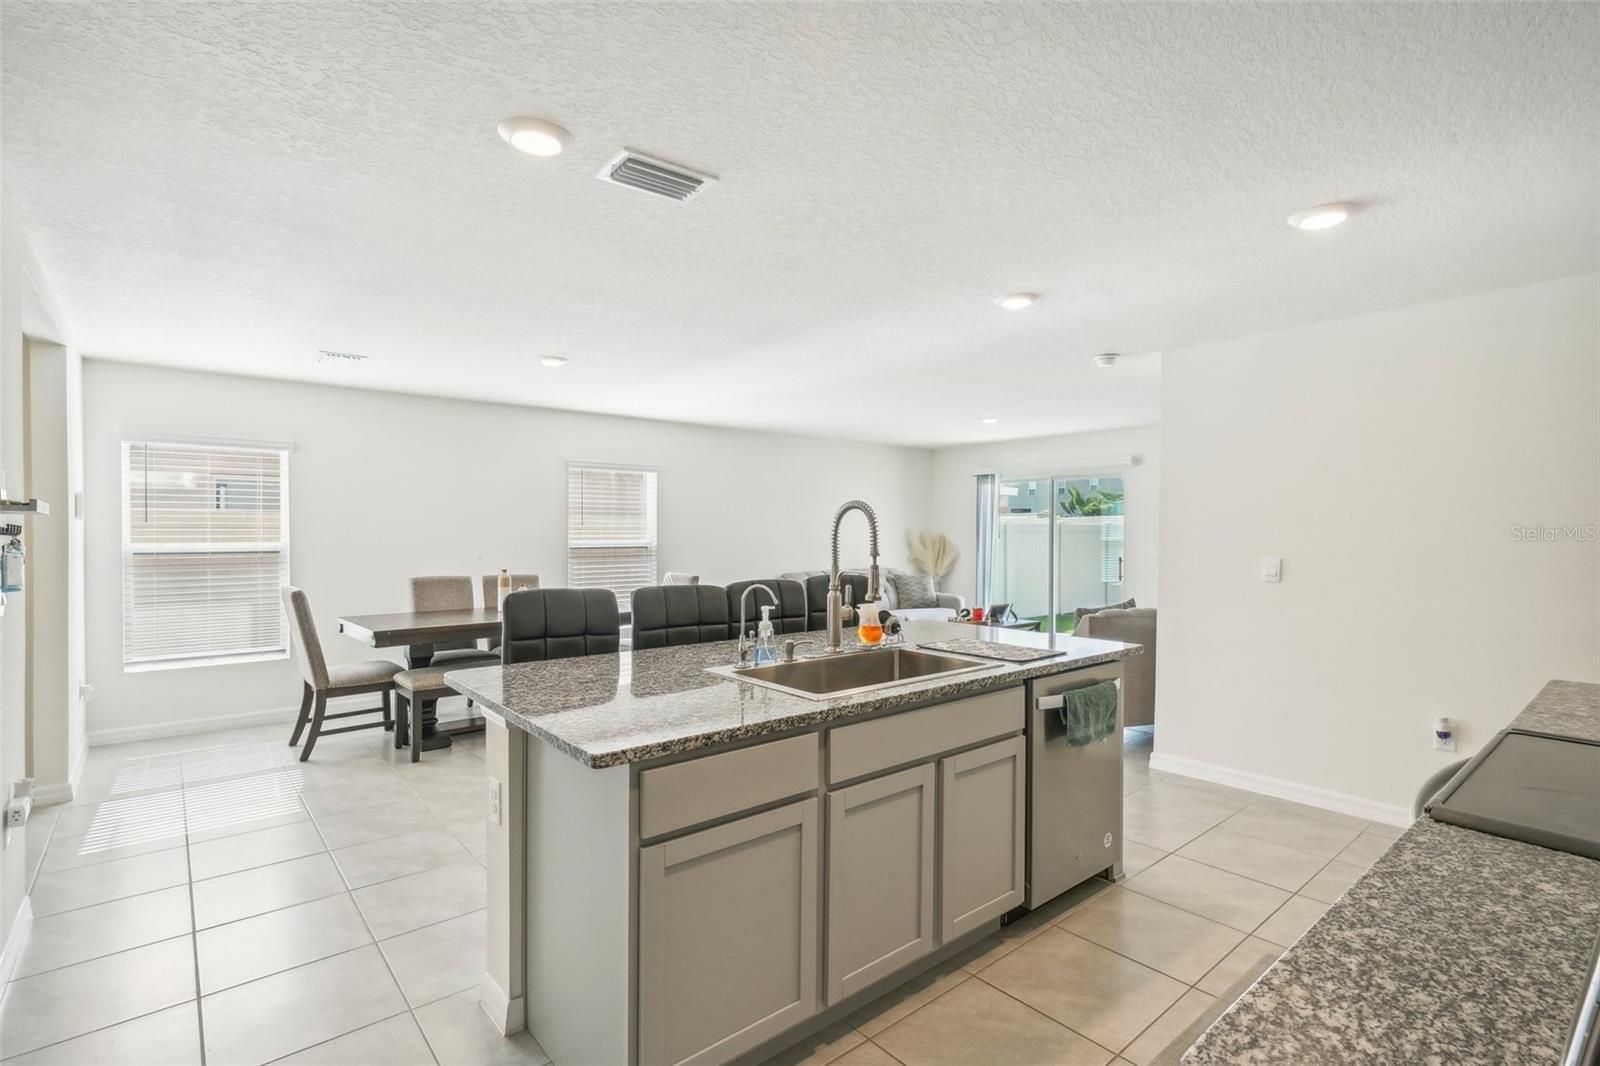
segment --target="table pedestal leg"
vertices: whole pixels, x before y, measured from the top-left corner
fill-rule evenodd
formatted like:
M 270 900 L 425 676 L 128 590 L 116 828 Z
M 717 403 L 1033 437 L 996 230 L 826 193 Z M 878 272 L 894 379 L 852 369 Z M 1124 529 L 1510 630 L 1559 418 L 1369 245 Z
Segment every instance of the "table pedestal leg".
M 449 734 L 437 729 L 437 700 L 418 700 L 418 706 L 412 707 L 412 713 L 422 715 L 422 737 L 420 747 L 425 751 L 444 749 L 452 746 L 452 740 Z M 415 644 L 407 647 L 406 660 L 409 668 L 425 667 L 430 663 L 434 653 L 434 646 L 430 644 Z

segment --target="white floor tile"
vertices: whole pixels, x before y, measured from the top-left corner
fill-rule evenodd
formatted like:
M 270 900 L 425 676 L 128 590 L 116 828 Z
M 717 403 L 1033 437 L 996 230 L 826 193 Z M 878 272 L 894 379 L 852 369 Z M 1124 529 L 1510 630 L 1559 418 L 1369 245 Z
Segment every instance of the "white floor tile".
M 372 938 L 363 919 L 348 894 L 338 894 L 319 900 L 277 910 L 201 931 L 196 940 L 202 996 L 371 943 Z
M 193 883 L 192 887 L 197 929 L 204 929 L 227 922 L 345 892 L 346 886 L 331 856 L 325 852 Z
M 199 1066 L 201 1061 L 197 1002 L 191 1001 L 5 1060 L 5 1066 Z
M 153 836 L 142 833 L 110 834 L 101 835 L 79 834 L 74 835 L 54 834 L 40 867 L 41 873 L 54 873 L 184 846 L 185 838 L 181 827 L 175 835 Z M 29 828 L 30 836 L 35 828 L 30 822 Z
M 317 823 L 330 847 L 336 849 L 421 830 L 439 828 L 442 823 L 423 804 L 409 794 L 399 799 L 385 799 L 380 805 L 364 810 L 349 811 L 329 816 L 317 816 Z
M 201 1004 L 208 1066 L 263 1063 L 325 1042 L 405 1011 L 406 1003 L 375 944 L 204 997 Z
M 322 838 L 312 822 L 297 822 L 190 845 L 190 861 L 195 881 L 301 857 L 327 850 Z
M 485 968 L 487 928 L 486 911 L 478 911 L 384 940 L 380 945 L 395 977 L 413 1008 L 466 989 L 475 989 L 482 980 Z
M 35 919 L 13 977 L 20 978 L 182 935 L 191 932 L 189 886 L 183 885 Z
M 10 982 L 0 1003 L 0 1044 L 10 1056 L 34 1050 L 191 1000 L 195 995 L 193 948 L 189 937 L 180 937 Z
M 356 890 L 353 894 L 375 936 L 380 940 L 486 907 L 487 879 L 481 866 L 474 862 L 456 864 L 402 877 Z
M 435 1059 L 412 1014 L 406 1012 L 276 1061 L 279 1066 L 349 1066 L 354 1063 L 363 1066 L 434 1066 Z
M 416 1010 L 416 1016 L 441 1066 L 541 1066 L 549 1060 L 532 1036 L 525 1031 L 506 1038 L 496 1031 L 478 1002 L 478 993 L 474 988 Z
M 473 857 L 449 831 L 442 827 L 382 839 L 337 850 L 332 854 L 351 889 L 442 866 L 467 862 Z
M 163 851 L 50 874 L 41 874 L 35 882 L 32 894 L 33 910 L 36 918 L 184 884 L 190 875 L 185 849 L 170 849 Z

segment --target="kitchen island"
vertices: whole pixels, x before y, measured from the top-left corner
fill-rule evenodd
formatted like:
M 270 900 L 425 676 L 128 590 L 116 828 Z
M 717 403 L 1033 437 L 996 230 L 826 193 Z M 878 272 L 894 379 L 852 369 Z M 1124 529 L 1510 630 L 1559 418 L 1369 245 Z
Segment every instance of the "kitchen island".
M 1584 987 L 1589 958 L 1600 928 L 1600 861 L 1423 818 L 1418 820 L 1235 1005 L 1211 1026 L 1182 1060 L 1195 1066 L 1237 1066 L 1241 1064 L 1446 1063 L 1461 1066 L 1559 1062 Z M 1515 728 L 1600 742 L 1600 685 L 1552 680 L 1511 724 Z
M 488 964 L 479 999 L 502 1032 L 527 1027 L 556 1063 L 717 1063 L 764 1055 L 792 1043 L 989 933 L 1029 897 L 1030 765 L 1039 754 L 1027 697 L 1033 684 L 1069 687 L 1120 680 L 1121 660 L 1138 646 L 1060 636 L 1052 654 L 1025 662 L 974 658 L 953 672 L 815 699 L 708 672 L 735 661 L 734 641 L 451 672 L 446 681 L 484 709 L 490 782 Z M 908 623 L 907 645 L 978 637 L 1009 647 L 1049 649 L 1048 636 L 937 622 Z M 1120 732 L 1079 749 L 1108 796 L 1110 825 L 1120 830 Z M 1070 843 L 1085 874 L 1121 875 L 1120 831 Z M 1053 809 L 1046 823 L 1073 817 Z

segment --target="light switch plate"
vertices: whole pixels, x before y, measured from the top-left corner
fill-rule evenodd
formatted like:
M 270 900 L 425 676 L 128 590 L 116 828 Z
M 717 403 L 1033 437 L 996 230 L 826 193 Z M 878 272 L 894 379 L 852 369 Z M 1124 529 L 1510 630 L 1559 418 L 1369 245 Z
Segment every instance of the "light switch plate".
M 1281 581 L 1282 573 L 1282 557 L 1262 557 L 1260 565 L 1260 581 L 1271 583 L 1277 583 Z
M 501 800 L 501 784 L 498 779 L 488 778 L 488 819 L 491 824 L 500 825 L 502 821 Z

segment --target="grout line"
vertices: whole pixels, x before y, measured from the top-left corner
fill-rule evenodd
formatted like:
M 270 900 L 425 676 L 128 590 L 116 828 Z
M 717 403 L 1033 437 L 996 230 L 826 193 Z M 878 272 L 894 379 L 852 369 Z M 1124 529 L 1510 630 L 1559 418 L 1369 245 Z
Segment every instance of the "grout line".
M 68 1042 L 124 1025 L 190 1004 L 195 1004 L 198 1013 L 198 999 L 191 999 L 161 1007 L 122 1020 L 97 1027 L 27 1051 L 17 1052 L 3 1061 L 8 1064 L 28 1056 L 34 1056 L 49 1049 L 58 1047 Z
M 185 886 L 189 900 L 190 918 L 190 940 L 192 956 L 194 964 L 194 982 L 196 1021 L 198 1029 L 198 1043 L 201 1066 L 206 1066 L 207 1055 L 201 994 L 200 969 L 198 954 L 198 933 L 194 902 L 192 860 L 187 832 L 188 814 L 186 800 L 184 807 L 185 833 L 184 840 L 186 873 L 188 880 Z

